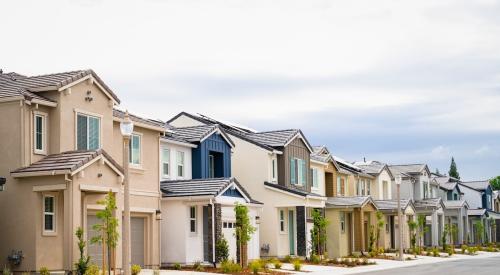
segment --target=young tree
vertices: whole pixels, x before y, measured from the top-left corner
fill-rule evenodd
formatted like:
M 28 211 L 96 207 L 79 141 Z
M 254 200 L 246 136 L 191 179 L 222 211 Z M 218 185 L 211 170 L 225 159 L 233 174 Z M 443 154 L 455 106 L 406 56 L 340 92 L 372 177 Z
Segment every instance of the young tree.
M 424 236 L 428 229 L 426 226 L 426 216 L 424 215 L 419 215 L 417 219 L 417 223 L 419 239 L 419 246 L 420 248 L 423 247 L 423 240 Z
M 375 239 L 376 237 L 375 245 L 378 252 L 380 236 L 382 230 L 383 230 L 385 223 L 385 219 L 383 213 L 379 211 L 376 212 L 377 224 L 376 232 Z
M 460 178 L 455 161 L 453 157 L 452 157 L 450 166 L 449 175 L 451 177 L 453 177 L 457 179 L 461 179 Z
M 90 259 L 90 257 L 84 255 L 85 245 L 86 247 L 86 242 L 84 239 L 84 232 L 82 228 L 78 227 L 76 232 L 75 235 L 77 236 L 78 240 L 78 246 L 80 254 L 80 257 L 78 261 L 75 265 L 77 275 L 84 275 L 87 269 Z
M 240 204 L 236 204 L 234 208 L 236 219 L 236 224 L 235 233 L 237 244 L 239 248 L 239 261 L 241 266 L 244 267 L 247 265 L 247 244 L 253 234 L 257 230 L 251 223 L 250 218 L 248 214 L 248 207 Z
M 442 240 L 441 240 L 443 248 L 443 251 L 447 251 L 447 239 L 449 232 L 450 234 L 451 226 L 449 224 L 445 224 L 444 227 L 444 229 L 442 235 Z
M 311 234 L 312 254 L 320 256 L 324 255 L 325 248 L 326 244 L 326 229 L 329 223 L 329 222 L 323 215 L 321 211 L 314 209 L 312 212 L 313 223 L 313 227 L 311 230 Z
M 475 228 L 476 244 L 480 244 L 483 242 L 484 226 L 482 221 L 481 220 L 477 220 L 479 221 L 476 221 L 474 225 L 475 225 Z
M 498 176 L 496 177 L 491 179 L 490 181 L 491 187 L 492 185 L 493 190 L 500 190 L 500 176 Z
M 117 208 L 116 203 L 116 199 L 113 193 L 109 191 L 104 200 L 98 201 L 98 204 L 102 205 L 106 208 L 96 213 L 97 218 L 101 220 L 102 224 L 95 224 L 93 227 L 94 230 L 101 233 L 91 239 L 91 243 L 99 243 L 107 248 L 108 274 L 111 274 L 111 256 L 112 252 L 116 247 L 119 235 L 117 230 L 118 224 L 118 219 L 114 215 L 114 213 Z M 103 261 L 103 272 L 105 269 L 105 261 Z
M 414 253 L 415 251 L 415 250 L 417 238 L 416 230 L 418 225 L 417 224 L 416 222 L 412 220 L 408 220 L 408 225 L 410 233 L 410 244 L 413 251 Z

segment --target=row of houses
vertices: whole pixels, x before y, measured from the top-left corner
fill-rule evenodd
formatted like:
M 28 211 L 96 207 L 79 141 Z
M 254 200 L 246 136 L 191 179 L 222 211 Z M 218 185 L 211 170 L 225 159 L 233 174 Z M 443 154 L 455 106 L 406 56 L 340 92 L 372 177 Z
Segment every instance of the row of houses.
M 72 270 L 79 256 L 75 230 L 80 227 L 84 228 L 87 241 L 94 235 L 93 225 L 99 222 L 95 213 L 103 208 L 98 202 L 110 191 L 117 199 L 116 216 L 121 219 L 124 206 L 124 159 L 130 160 L 131 248 L 132 263 L 151 268 L 176 263 L 214 262 L 215 258 L 215 244 L 224 237 L 228 241 L 231 258 L 236 258 L 235 222 L 234 205 L 238 203 L 248 206 L 251 222 L 256 229 L 247 248 L 250 260 L 262 257 L 308 256 L 311 250 L 312 211 L 317 208 L 329 221 L 326 248 L 330 256 L 338 257 L 368 250 L 370 225 L 375 225 L 377 210 L 384 214 L 385 226 L 379 245 L 388 249 L 410 245 L 408 222 L 423 214 L 426 218 L 425 246 L 439 245 L 445 224 L 455 224 L 458 229 L 456 244 L 497 241 L 492 223 L 500 220 L 500 198 L 487 181 L 468 182 L 432 173 L 426 164 L 389 165 L 379 161 L 348 162 L 336 156 L 325 146 L 313 146 L 300 129 L 290 129 L 261 132 L 201 115 L 182 112 L 165 122 L 131 115 L 134 126 L 128 158 L 124 158 L 123 138 L 120 131 L 120 124 L 127 114 L 119 109 L 120 100 L 114 91 L 92 69 L 36 76 L 27 76 L 15 73 L 0 73 L 0 131 L 2 135 L 0 173 L 7 183 L 0 193 L 0 265 L 10 265 L 14 271 L 32 271 L 44 267 L 54 270 Z M 88 242 L 87 252 L 95 264 L 101 264 L 103 250 L 99 245 Z M 402 221 L 397 217 L 396 182 L 401 179 Z M 122 238 L 118 241 L 114 264 L 118 268 L 122 267 Z M 476 221 L 481 221 L 486 228 L 479 241 L 475 232 Z M 403 231 L 403 239 L 396 232 L 400 226 Z

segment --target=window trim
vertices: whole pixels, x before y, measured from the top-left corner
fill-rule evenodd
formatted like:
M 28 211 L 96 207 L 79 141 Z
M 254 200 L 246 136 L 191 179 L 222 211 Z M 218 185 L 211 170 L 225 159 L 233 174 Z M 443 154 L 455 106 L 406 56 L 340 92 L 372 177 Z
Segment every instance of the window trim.
M 134 131 L 130 137 L 129 146 L 129 152 L 131 156 L 130 158 L 129 156 L 129 165 L 133 168 L 138 168 L 142 167 L 143 153 L 142 147 L 143 134 L 141 133 L 135 132 Z M 134 136 L 139 138 L 139 163 L 134 163 L 132 162 L 133 156 L 132 145 Z
M 276 158 L 272 158 L 271 163 L 271 178 L 273 182 L 276 182 L 277 180 L 277 175 L 276 162 L 277 162 Z
M 197 206 L 190 206 L 188 210 L 188 228 L 190 235 L 197 235 L 198 230 L 197 225 L 198 227 L 197 216 Z M 194 231 L 192 231 L 191 224 L 192 221 L 194 221 Z M 191 210 L 194 209 L 194 219 L 191 215 Z
M 310 171 L 311 169 L 312 178 L 311 187 L 315 189 L 319 189 L 319 172 L 318 168 L 311 168 Z M 316 185 L 315 183 L 316 181 Z
M 88 129 L 89 125 L 88 121 L 88 117 L 93 117 L 99 119 L 99 128 L 98 149 L 102 148 L 102 127 L 103 116 L 99 114 L 94 113 L 78 109 L 74 109 L 75 114 L 74 119 L 74 130 L 75 140 L 74 138 L 75 143 L 74 146 L 75 150 L 78 150 L 78 115 L 82 115 L 87 117 L 87 149 L 85 150 L 91 150 L 89 149 L 89 145 L 88 138 L 89 140 Z
M 44 112 L 37 111 L 33 111 L 33 146 L 34 154 L 38 154 L 45 155 L 47 154 L 47 145 L 48 137 L 47 139 L 48 129 L 47 131 L 48 123 L 48 114 Z M 42 149 L 37 149 L 36 146 L 36 134 L 37 136 L 36 127 L 36 118 L 41 116 L 42 120 Z
M 215 156 L 213 154 L 209 154 L 208 157 L 208 168 L 209 178 L 214 178 L 215 176 Z
M 53 194 L 43 194 L 42 199 L 42 235 L 45 236 L 56 236 L 57 234 L 57 196 Z M 46 230 L 45 225 L 45 216 L 48 215 L 52 215 L 53 219 L 53 230 Z M 53 198 L 53 213 L 47 212 L 45 210 L 45 199 L 50 197 L 50 198 Z
M 346 212 L 342 211 L 340 211 L 339 216 L 339 222 L 341 234 L 345 234 L 346 230 Z
M 162 147 L 161 150 L 161 177 L 164 178 L 170 178 L 171 170 L 171 164 L 170 166 L 171 160 L 170 162 L 171 156 L 171 149 L 167 147 Z M 168 158 L 165 163 L 164 154 L 163 156 L 164 151 L 168 151 Z M 167 163 L 168 167 L 168 173 L 165 173 L 164 164 Z
M 176 174 L 178 178 L 185 178 L 185 152 L 183 151 L 176 151 Z M 180 175 L 179 174 L 179 167 L 182 167 L 182 176 Z M 182 155 L 182 163 L 179 163 L 179 156 Z

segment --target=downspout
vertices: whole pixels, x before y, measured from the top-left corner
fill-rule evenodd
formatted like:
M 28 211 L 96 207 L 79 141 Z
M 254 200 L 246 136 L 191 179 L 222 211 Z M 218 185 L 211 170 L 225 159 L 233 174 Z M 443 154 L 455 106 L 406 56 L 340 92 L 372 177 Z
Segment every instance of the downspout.
M 210 198 L 210 202 L 212 214 L 212 247 L 212 260 L 215 267 L 216 262 L 215 255 L 215 243 L 216 245 L 215 238 L 215 212 L 213 200 L 214 199 Z
M 67 198 L 63 196 L 64 200 L 68 199 L 69 209 L 70 213 L 69 213 L 68 217 L 69 221 L 66 221 L 65 224 L 69 224 L 71 229 L 72 227 L 73 229 L 73 213 L 70 212 L 74 209 L 73 208 L 73 180 L 68 177 L 68 174 L 65 174 L 65 181 L 67 184 L 66 188 L 68 196 L 68 198 Z M 73 257 L 73 234 L 72 230 L 68 230 L 67 235 L 68 241 L 68 249 L 67 254 L 68 252 L 69 266 L 70 270 L 72 269 Z M 63 214 L 63 218 L 65 218 L 64 216 Z

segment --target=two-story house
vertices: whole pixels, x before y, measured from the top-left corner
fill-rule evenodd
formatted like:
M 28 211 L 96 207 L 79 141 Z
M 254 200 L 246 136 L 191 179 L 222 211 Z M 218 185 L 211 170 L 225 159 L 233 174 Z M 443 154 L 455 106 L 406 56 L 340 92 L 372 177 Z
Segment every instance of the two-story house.
M 260 259 L 259 230 L 259 219 L 262 203 L 253 200 L 237 179 L 231 177 L 231 154 L 236 146 L 225 131 L 217 125 L 199 125 L 199 126 L 171 128 L 161 139 L 161 189 L 163 196 L 161 206 L 162 211 L 161 258 L 162 265 L 167 265 L 175 263 L 192 264 L 196 262 L 214 263 L 216 259 L 215 246 L 223 238 L 228 242 L 230 258 L 236 261 L 239 249 L 236 242 L 235 231 L 236 218 L 234 208 L 237 203 L 248 206 L 251 223 L 257 229 L 252 236 L 248 246 L 247 254 L 249 259 Z
M 358 167 L 362 169 L 364 173 L 370 174 L 375 177 L 375 185 L 374 192 L 371 194 L 374 199 L 379 211 L 383 213 L 385 217 L 385 227 L 382 233 L 379 241 L 381 246 L 387 249 L 390 248 L 395 249 L 399 247 L 400 236 L 397 229 L 401 226 L 403 233 L 403 248 L 406 249 L 410 247 L 410 234 L 408 225 L 408 221 L 414 219 L 416 211 L 412 200 L 407 198 L 401 199 L 400 203 L 402 215 L 402 221 L 400 222 L 398 218 L 398 214 L 397 201 L 396 197 L 392 197 L 392 185 L 395 179 L 387 164 L 377 161 L 362 161 L 353 163 Z
M 76 71 L 36 76 L 26 76 L 14 73 L 0 75 L 0 132 L 3 138 L 0 147 L 4 159 L 0 164 L 0 174 L 7 175 L 9 186 L 0 195 L 0 217 L 9 222 L 2 226 L 0 237 L 0 265 L 10 264 L 12 269 L 18 271 L 34 271 L 43 266 L 50 270 L 71 271 L 79 256 L 75 232 L 78 227 L 84 228 L 87 240 L 93 235 L 92 225 L 98 221 L 94 214 L 103 207 L 97 203 L 110 191 L 116 196 L 117 206 L 116 216 L 119 220 L 118 233 L 122 236 L 121 220 L 123 207 L 123 140 L 119 128 L 122 113 L 113 109 L 120 101 L 114 92 L 91 70 Z M 131 238 L 132 263 L 150 267 L 159 266 L 159 222 L 156 217 L 159 209 L 158 141 L 163 129 L 162 122 L 132 116 L 136 126 L 131 145 L 130 171 L 132 231 Z M 111 264 L 120 269 L 122 265 L 122 243 L 120 239 Z M 87 250 L 96 264 L 102 259 L 102 249 L 90 244 Z M 24 256 L 20 262 L 10 261 L 16 253 Z
M 463 198 L 468 202 L 469 206 L 468 216 L 469 222 L 469 237 L 471 242 L 474 243 L 491 242 L 493 235 L 490 217 L 494 219 L 497 217 L 496 212 L 492 211 L 493 201 L 493 190 L 488 180 L 482 181 L 460 181 L 459 185 L 463 194 Z M 477 225 L 478 221 L 482 223 L 484 228 L 483 232 L 479 232 Z
M 438 246 L 440 238 L 444 228 L 444 205 L 441 199 L 438 195 L 438 185 L 431 181 L 431 174 L 426 164 L 406 164 L 404 165 L 389 165 L 389 169 L 395 178 L 399 176 L 402 178 L 400 189 L 400 195 L 401 199 L 413 200 L 417 216 L 422 215 L 426 217 L 426 227 L 428 228 L 424 237 L 424 246 Z M 396 184 L 392 183 L 392 197 L 396 197 Z
M 462 198 L 462 193 L 459 183 L 458 185 L 459 180 L 452 177 L 441 175 L 433 174 L 431 181 L 439 186 L 438 195 L 443 201 L 445 207 L 444 211 L 445 217 L 445 224 L 456 227 L 457 231 L 455 236 L 448 235 L 448 243 L 452 240 L 455 245 L 461 245 L 467 240 L 468 226 L 468 212 L 469 206 L 466 200 Z
M 325 213 L 326 218 L 331 221 L 327 231 L 327 251 L 334 257 L 341 257 L 349 255 L 355 252 L 367 251 L 368 247 L 370 226 L 376 224 L 375 212 L 377 208 L 370 195 L 374 177 L 364 173 L 357 167 L 338 157 L 331 155 L 327 148 L 323 146 L 318 148 L 315 154 L 325 157 L 330 155 L 331 169 L 334 179 L 332 183 L 325 183 L 326 188 L 325 192 L 327 198 Z
M 234 125 L 201 115 L 195 115 L 183 112 L 168 121 L 173 127 L 187 127 L 217 124 L 225 130 L 235 145 L 231 156 L 232 174 L 248 192 L 255 199 L 263 203 L 260 228 L 260 253 L 262 257 L 282 257 L 290 255 L 306 256 L 308 235 L 307 224 L 308 213 L 314 208 L 324 208 L 325 198 L 317 194 L 311 192 L 310 160 L 311 146 L 301 131 L 296 129 L 261 132 L 257 132 L 244 127 Z

